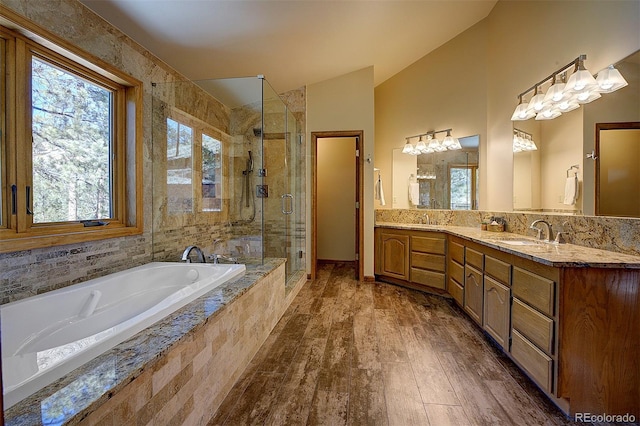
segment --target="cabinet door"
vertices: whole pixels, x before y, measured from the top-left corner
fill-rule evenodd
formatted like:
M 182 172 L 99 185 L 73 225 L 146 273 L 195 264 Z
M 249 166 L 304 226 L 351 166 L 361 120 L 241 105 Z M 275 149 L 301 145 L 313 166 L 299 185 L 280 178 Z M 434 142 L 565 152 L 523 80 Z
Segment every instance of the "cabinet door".
M 510 289 L 491 278 L 485 275 L 484 280 L 484 328 L 506 351 L 508 349 L 510 302 Z
M 409 280 L 409 236 L 390 233 L 381 233 L 381 244 L 382 248 L 381 259 L 382 263 L 381 268 L 381 273 L 387 276 L 405 280 Z
M 482 326 L 483 316 L 483 280 L 482 273 L 469 265 L 465 265 L 465 285 L 464 298 L 465 302 L 464 307 L 465 311 L 470 315 L 472 319 Z

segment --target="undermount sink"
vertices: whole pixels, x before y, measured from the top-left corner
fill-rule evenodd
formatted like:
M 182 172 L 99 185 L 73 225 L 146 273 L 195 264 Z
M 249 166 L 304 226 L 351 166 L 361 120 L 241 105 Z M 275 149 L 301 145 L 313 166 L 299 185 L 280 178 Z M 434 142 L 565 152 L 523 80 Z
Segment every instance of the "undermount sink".
M 531 245 L 537 245 L 541 244 L 537 241 L 527 240 L 502 240 L 499 242 L 501 242 L 505 244 L 518 246 Z
M 506 237 L 504 238 L 494 238 L 493 241 L 509 245 L 520 246 L 539 245 L 544 243 L 541 241 L 524 238 L 512 237 Z

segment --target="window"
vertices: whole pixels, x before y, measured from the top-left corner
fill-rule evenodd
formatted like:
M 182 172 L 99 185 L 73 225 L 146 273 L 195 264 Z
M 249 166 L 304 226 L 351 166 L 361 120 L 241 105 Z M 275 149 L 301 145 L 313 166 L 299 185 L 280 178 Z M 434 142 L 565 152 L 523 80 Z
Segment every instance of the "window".
M 110 158 L 113 151 L 111 124 L 113 92 L 109 89 L 85 80 L 42 59 L 33 56 L 31 63 L 32 156 L 33 188 L 33 223 L 63 222 L 83 220 L 112 219 L 112 186 L 113 176 Z
M 0 99 L 2 107 L 0 114 L 1 137 L 0 156 L 0 252 L 86 241 L 140 233 L 142 225 L 141 188 L 141 124 L 138 118 L 141 102 L 141 83 L 103 64 L 97 64 L 86 58 L 85 54 L 55 40 L 42 41 L 37 28 L 18 27 L 3 19 L 12 28 L 0 27 Z

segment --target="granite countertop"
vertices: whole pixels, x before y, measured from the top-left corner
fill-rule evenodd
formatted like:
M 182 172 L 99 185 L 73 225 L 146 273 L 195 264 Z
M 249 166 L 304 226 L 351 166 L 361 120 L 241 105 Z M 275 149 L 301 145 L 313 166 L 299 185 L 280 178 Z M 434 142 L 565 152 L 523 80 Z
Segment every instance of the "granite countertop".
M 476 242 L 497 250 L 535 261 L 545 265 L 556 267 L 578 267 L 611 268 L 640 269 L 640 257 L 626 254 L 569 244 L 556 244 L 539 241 L 532 237 L 513 233 L 484 231 L 478 228 L 446 225 L 435 225 L 383 222 L 376 222 L 375 227 L 442 232 Z M 522 245 L 516 245 L 518 241 L 522 241 Z
M 222 309 L 247 291 L 262 277 L 268 274 L 284 262 L 284 259 L 265 259 L 264 264 L 248 265 L 244 275 L 228 282 L 186 305 L 127 340 L 107 351 L 58 380 L 16 404 L 5 411 L 5 425 L 12 426 L 61 425 L 71 421 L 75 423 L 93 411 L 115 393 L 141 374 L 150 363 L 157 361 L 192 330 L 220 313 Z

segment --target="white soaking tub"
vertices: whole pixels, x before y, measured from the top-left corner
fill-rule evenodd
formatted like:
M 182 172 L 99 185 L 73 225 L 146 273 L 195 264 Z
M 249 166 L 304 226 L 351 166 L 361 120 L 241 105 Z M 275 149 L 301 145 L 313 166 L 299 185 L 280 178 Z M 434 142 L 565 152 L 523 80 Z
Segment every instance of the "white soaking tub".
M 2 372 L 5 409 L 11 406 L 149 326 L 183 306 L 228 281 L 245 273 L 245 264 L 219 264 L 155 262 L 0 306 L 2 346 Z

